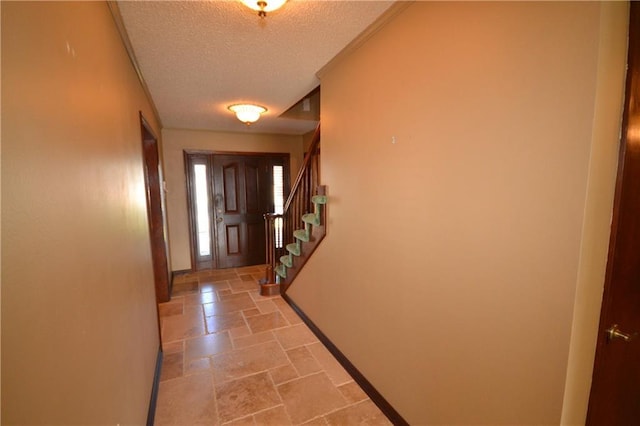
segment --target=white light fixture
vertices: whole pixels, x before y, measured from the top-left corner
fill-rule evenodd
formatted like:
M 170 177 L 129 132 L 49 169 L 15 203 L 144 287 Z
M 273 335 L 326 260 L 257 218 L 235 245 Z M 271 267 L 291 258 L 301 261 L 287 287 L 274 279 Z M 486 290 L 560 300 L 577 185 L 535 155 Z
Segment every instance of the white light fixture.
M 258 15 L 262 18 L 264 18 L 267 12 L 271 12 L 276 10 L 283 6 L 287 0 L 241 0 L 242 3 L 253 10 L 258 11 Z
M 236 117 L 242 122 L 249 125 L 255 122 L 260 118 L 261 114 L 267 111 L 266 108 L 258 105 L 246 104 L 235 104 L 229 106 L 228 109 L 236 114 Z

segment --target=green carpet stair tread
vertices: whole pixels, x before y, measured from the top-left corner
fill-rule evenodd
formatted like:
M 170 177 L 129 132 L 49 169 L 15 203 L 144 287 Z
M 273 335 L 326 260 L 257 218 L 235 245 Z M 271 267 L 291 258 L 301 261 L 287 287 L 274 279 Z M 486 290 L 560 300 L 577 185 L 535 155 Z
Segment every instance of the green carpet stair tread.
M 281 257 L 280 258 L 280 262 L 286 266 L 288 268 L 289 268 L 293 267 L 293 263 L 290 255 L 285 255 Z
M 317 204 L 326 204 L 327 202 L 327 196 L 323 195 L 316 195 L 311 198 L 312 203 Z
M 275 268 L 275 270 L 276 274 L 284 279 L 286 279 L 287 274 L 286 273 L 287 270 L 285 265 L 281 264 Z
M 318 216 L 313 213 L 307 213 L 302 216 L 302 219 L 304 223 L 308 223 L 315 226 L 319 226 L 320 225 L 320 221 Z
M 291 243 L 286 246 L 286 250 L 292 254 L 296 256 L 300 256 L 300 249 L 299 245 L 295 243 Z
M 298 230 L 295 230 L 293 233 L 294 237 L 301 241 L 306 242 L 310 241 L 309 240 L 309 234 L 306 230 L 302 229 Z

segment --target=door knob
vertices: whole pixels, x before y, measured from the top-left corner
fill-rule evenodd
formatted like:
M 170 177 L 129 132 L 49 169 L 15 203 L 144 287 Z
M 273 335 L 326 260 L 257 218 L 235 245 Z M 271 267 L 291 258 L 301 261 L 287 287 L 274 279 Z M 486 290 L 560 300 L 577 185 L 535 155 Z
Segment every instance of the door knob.
M 216 220 L 217 223 L 219 223 L 223 222 L 223 218 L 222 217 L 218 217 Z
M 633 333 L 625 333 L 619 330 L 617 324 L 615 324 L 606 330 L 607 339 L 609 340 L 620 339 L 626 342 L 630 342 L 636 338 L 638 334 L 637 332 Z

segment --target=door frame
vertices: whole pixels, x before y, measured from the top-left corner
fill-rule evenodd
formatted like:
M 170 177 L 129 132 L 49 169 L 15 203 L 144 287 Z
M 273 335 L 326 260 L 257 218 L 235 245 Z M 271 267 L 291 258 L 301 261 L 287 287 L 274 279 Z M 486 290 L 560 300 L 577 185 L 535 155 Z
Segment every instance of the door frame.
M 160 158 L 158 147 L 158 139 L 141 111 L 139 115 L 141 130 L 141 137 L 147 211 L 155 288 L 156 298 L 157 303 L 170 301 L 171 282 L 169 269 L 168 254 L 166 211 L 163 182 Z
M 634 98 L 633 90 L 640 87 L 640 21 L 640 6 L 635 2 L 630 2 L 629 21 L 627 69 L 624 106 L 623 110 L 618 163 L 608 254 L 595 355 L 590 392 L 587 411 L 586 424 L 593 424 L 593 407 L 612 396 L 604 395 L 602 390 L 597 387 L 604 372 L 606 361 L 607 340 L 606 331 L 611 325 L 611 315 L 613 308 L 613 295 L 616 284 L 615 280 L 620 254 L 617 250 L 618 237 L 623 238 L 624 229 L 620 221 L 621 213 L 625 208 L 627 204 L 628 193 L 636 189 L 632 182 L 640 181 L 640 155 L 632 152 L 632 142 L 629 137 L 629 121 L 639 122 L 637 118 L 633 119 L 631 105 Z M 634 103 L 639 104 L 637 98 Z M 635 108 L 637 114 L 638 104 Z
M 183 160 L 186 183 L 187 212 L 189 225 L 189 242 L 191 266 L 192 271 L 200 270 L 197 259 L 196 252 L 196 240 L 197 242 L 195 208 L 192 194 L 193 184 L 191 171 L 189 167 L 190 163 L 189 156 L 209 156 L 207 174 L 210 184 L 209 193 L 213 196 L 213 181 L 212 168 L 214 156 L 238 156 L 253 157 L 257 156 L 264 157 L 278 157 L 283 159 L 286 170 L 284 174 L 285 200 L 289 193 L 291 181 L 290 159 L 291 153 L 266 152 L 226 151 L 194 149 L 185 149 L 183 152 Z M 219 268 L 217 241 L 217 232 L 213 223 L 210 230 L 211 235 L 212 263 L 214 268 Z M 208 207 L 210 217 L 214 218 L 213 206 L 211 202 Z

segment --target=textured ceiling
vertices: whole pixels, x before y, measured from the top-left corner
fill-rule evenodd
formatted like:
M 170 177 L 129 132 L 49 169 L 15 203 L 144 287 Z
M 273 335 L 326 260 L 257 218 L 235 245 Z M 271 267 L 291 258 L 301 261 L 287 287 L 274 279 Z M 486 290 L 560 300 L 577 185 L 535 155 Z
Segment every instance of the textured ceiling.
M 282 9 L 268 14 L 264 20 L 239 1 L 119 1 L 118 6 L 141 72 L 158 111 L 164 127 L 169 128 L 296 134 L 302 134 L 315 128 L 315 121 L 277 117 L 318 86 L 317 72 L 392 5 L 394 1 L 319 1 L 289 0 Z M 248 128 L 227 110 L 227 106 L 239 102 L 250 102 L 265 106 L 268 110 L 259 121 Z

